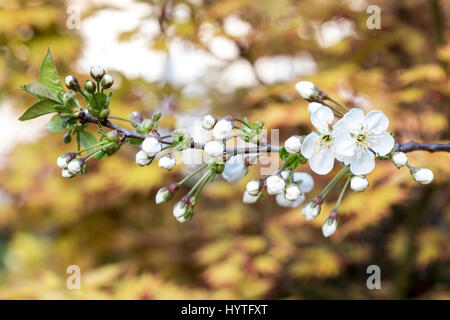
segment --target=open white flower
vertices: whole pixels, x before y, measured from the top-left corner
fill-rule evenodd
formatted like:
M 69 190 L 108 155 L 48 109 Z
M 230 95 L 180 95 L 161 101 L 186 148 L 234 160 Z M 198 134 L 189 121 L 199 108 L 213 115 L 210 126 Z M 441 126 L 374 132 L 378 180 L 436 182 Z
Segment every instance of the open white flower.
M 311 115 L 311 122 L 317 130 L 317 132 L 312 132 L 304 139 L 301 151 L 302 155 L 309 160 L 309 166 L 316 174 L 324 175 L 330 172 L 334 165 L 334 131 L 329 126 L 332 122 L 334 118 L 334 115 L 331 109 L 327 107 L 320 107 Z
M 308 104 L 307 110 L 310 115 L 312 115 L 315 111 L 321 107 L 322 107 L 326 106 L 318 102 L 312 102 Z
M 218 121 L 215 125 L 213 129 L 213 134 L 216 139 L 223 139 L 227 138 L 230 134 L 233 128 L 232 122 L 228 120 L 224 119 Z
M 248 168 L 245 162 L 244 156 L 241 154 L 237 154 L 239 155 L 232 156 L 225 164 L 224 169 L 222 173 L 222 177 L 227 181 L 231 183 L 240 181 L 248 172 Z
M 299 152 L 300 152 L 301 147 L 302 143 L 302 137 L 300 136 L 292 136 L 286 140 L 284 144 L 284 147 L 287 152 L 291 154 L 295 154 Z
M 351 172 L 356 175 L 365 175 L 372 171 L 375 167 L 375 153 L 381 156 L 388 154 L 394 146 L 394 139 L 386 130 L 389 124 L 389 120 L 381 111 L 375 110 L 370 112 L 365 116 L 362 109 L 354 108 L 344 115 L 341 121 L 343 123 L 336 130 L 334 147 L 337 155 L 343 158 L 345 164 L 350 166 Z

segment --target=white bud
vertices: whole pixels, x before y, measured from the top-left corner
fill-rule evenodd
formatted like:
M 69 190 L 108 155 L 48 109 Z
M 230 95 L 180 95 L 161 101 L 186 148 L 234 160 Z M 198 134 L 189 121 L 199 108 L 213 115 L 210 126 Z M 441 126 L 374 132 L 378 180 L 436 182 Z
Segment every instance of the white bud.
M 105 73 L 105 69 L 99 66 L 92 66 L 90 69 L 90 73 L 91 77 L 97 81 L 100 81 L 103 77 Z
M 114 80 L 112 76 L 108 74 L 105 74 L 102 79 L 101 82 L 102 87 L 103 89 L 107 89 L 111 87 L 114 84 Z
M 361 192 L 365 190 L 369 184 L 368 180 L 363 176 L 354 176 L 351 178 L 350 185 L 351 189 L 356 192 Z
M 233 128 L 232 124 L 229 120 L 221 119 L 223 120 L 219 120 L 215 125 L 213 129 L 213 134 L 215 138 L 220 140 L 223 139 L 227 138 L 230 134 Z
M 69 163 L 73 158 L 73 157 L 66 153 L 64 154 L 63 154 L 57 158 L 57 166 L 63 169 L 67 168 L 67 167 Z
M 307 110 L 310 115 L 311 115 L 317 110 L 321 107 L 322 107 L 326 106 L 322 104 L 317 102 L 312 102 L 308 104 Z
M 167 187 L 162 187 L 164 188 L 159 189 L 155 197 L 155 201 L 157 205 L 158 204 L 163 203 L 168 201 L 172 198 L 172 194 Z
M 307 173 L 303 172 L 294 172 L 292 179 L 293 182 L 297 184 L 302 192 L 305 193 L 309 192 L 313 189 L 314 185 L 314 181 L 311 175 Z M 290 173 L 289 171 L 282 171 L 281 174 L 284 179 L 287 179 Z
M 216 118 L 211 115 L 205 115 L 202 120 L 202 126 L 205 130 L 209 130 L 213 129 L 216 123 Z
M 322 227 L 322 232 L 324 236 L 325 237 L 329 237 L 334 234 L 337 229 L 338 226 L 337 219 L 327 218 L 323 224 Z
M 250 195 L 246 190 L 243 195 L 242 201 L 247 204 L 251 204 L 255 203 L 261 199 L 263 195 L 264 194 L 260 193 L 256 196 Z
M 249 195 L 255 196 L 260 192 L 261 188 L 261 183 L 259 179 L 253 179 L 247 183 L 246 190 Z
M 140 165 L 141 166 L 145 166 L 151 163 L 152 162 L 152 158 L 149 158 L 147 154 L 143 151 L 141 150 L 136 153 L 136 164 Z
M 183 216 L 176 218 L 178 222 L 183 223 L 189 220 L 190 220 L 191 217 L 186 218 L 185 216 L 184 218 L 184 214 Z
M 74 177 L 74 174 L 70 172 L 67 168 L 63 168 L 65 169 L 62 169 L 62 177 L 65 178 L 70 178 Z
M 298 186 L 294 183 L 291 183 L 286 187 L 285 192 L 285 198 L 290 201 L 296 201 L 298 198 L 302 193 Z
M 309 221 L 313 219 L 319 215 L 321 208 L 317 203 L 313 202 L 309 202 L 305 204 L 302 210 L 302 214 L 308 222 Z
M 243 155 L 239 154 L 239 155 L 232 156 L 225 164 L 224 169 L 222 173 L 222 177 L 227 181 L 231 183 L 240 181 L 248 172 L 248 168 L 245 163 L 245 161 Z
M 296 208 L 300 206 L 303 202 L 305 199 L 305 198 L 304 194 L 301 194 L 295 201 L 291 201 L 287 200 L 284 193 L 279 193 L 281 194 L 276 195 L 276 201 L 279 206 L 285 207 Z
M 141 148 L 142 146 L 142 149 L 150 158 L 155 156 L 158 152 L 160 152 L 162 148 L 161 144 L 157 138 L 153 137 L 147 137 L 143 142 Z
M 166 155 L 162 157 L 159 160 L 158 164 L 160 168 L 164 168 L 165 169 L 170 170 L 175 166 L 176 162 L 176 160 L 174 156 L 170 155 Z
M 173 209 L 173 213 L 174 217 L 178 219 L 179 218 L 184 216 L 188 208 L 188 204 L 182 201 L 180 201 L 176 203 Z
M 267 178 L 267 190 L 268 194 L 272 195 L 276 195 L 277 194 L 282 193 L 285 187 L 285 182 L 280 175 L 272 175 Z
M 72 160 L 69 163 L 67 168 L 69 172 L 73 174 L 77 174 L 77 173 L 81 172 L 82 168 L 84 164 L 83 160 L 79 159 L 80 158 L 76 158 Z
M 211 140 L 205 144 L 204 151 L 205 152 L 207 156 L 213 157 L 217 157 L 223 155 L 224 150 L 224 146 L 223 143 L 220 142 L 215 140 Z
M 422 184 L 428 184 L 433 181 L 434 177 L 434 175 L 432 171 L 430 169 L 426 168 L 418 168 L 413 171 L 413 178 L 418 182 Z
M 288 153 L 295 154 L 299 153 L 302 145 L 302 137 L 300 136 L 292 136 L 284 142 L 284 147 Z
M 397 168 L 400 168 L 404 166 L 408 163 L 408 158 L 406 154 L 402 152 L 395 152 L 392 156 L 392 160 L 394 164 Z
M 320 92 L 320 90 L 316 85 L 309 81 L 299 81 L 295 86 L 296 89 L 299 93 L 303 99 L 311 101 L 317 99 L 318 96 Z

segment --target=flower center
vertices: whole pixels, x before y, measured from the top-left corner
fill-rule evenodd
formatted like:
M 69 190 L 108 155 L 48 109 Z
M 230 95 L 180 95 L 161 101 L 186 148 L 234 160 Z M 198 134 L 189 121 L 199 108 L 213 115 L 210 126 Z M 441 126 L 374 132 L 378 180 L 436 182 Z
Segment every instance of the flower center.
M 365 139 L 366 141 L 366 136 L 362 134 L 358 134 L 356 138 L 356 140 L 360 143 L 364 143 Z

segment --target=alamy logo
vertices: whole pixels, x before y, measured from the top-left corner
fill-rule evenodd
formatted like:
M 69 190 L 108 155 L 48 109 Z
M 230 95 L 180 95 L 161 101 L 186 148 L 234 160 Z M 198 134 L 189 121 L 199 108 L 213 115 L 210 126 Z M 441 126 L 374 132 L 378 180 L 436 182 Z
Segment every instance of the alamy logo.
M 68 16 L 66 22 L 66 26 L 69 30 L 78 29 L 80 28 L 80 24 L 81 10 L 79 6 L 75 5 L 71 5 L 67 7 L 66 12 Z
M 381 8 L 377 5 L 369 5 L 367 8 L 366 13 L 371 14 L 368 18 L 366 22 L 367 28 L 371 30 L 376 29 L 381 29 Z
M 381 270 L 379 266 L 377 265 L 371 265 L 367 267 L 366 273 L 371 275 L 367 278 L 366 284 L 368 289 L 371 290 L 377 289 L 381 289 Z
M 72 290 L 81 288 L 81 270 L 79 266 L 77 265 L 71 265 L 67 267 L 66 272 L 66 273 L 71 275 L 66 279 L 66 285 L 67 289 Z

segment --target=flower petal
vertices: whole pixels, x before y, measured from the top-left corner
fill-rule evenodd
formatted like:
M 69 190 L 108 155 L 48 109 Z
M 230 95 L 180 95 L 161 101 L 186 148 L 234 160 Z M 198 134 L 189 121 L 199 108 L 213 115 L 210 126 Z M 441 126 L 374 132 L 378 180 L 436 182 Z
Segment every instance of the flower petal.
M 394 145 L 394 139 L 390 134 L 386 132 L 382 132 L 382 133 L 371 135 L 370 140 L 372 144 L 371 149 L 372 149 L 381 156 L 383 156 L 387 154 L 393 149 Z
M 375 110 L 368 113 L 365 119 L 366 125 L 367 123 L 368 128 L 367 128 L 369 133 L 373 132 L 374 133 L 380 133 L 388 129 L 389 124 L 389 120 L 384 114 L 384 113 L 378 110 Z
M 315 148 L 318 148 L 319 144 L 320 138 L 315 132 L 311 132 L 308 136 L 306 136 L 303 142 L 301 149 L 301 153 L 305 158 L 309 159 L 312 155 L 314 152 Z
M 362 110 L 358 108 L 353 108 L 345 114 L 343 118 L 342 118 L 346 128 L 351 131 L 358 130 L 364 125 L 364 122 L 365 118 L 363 110 Z
M 322 175 L 329 173 L 332 169 L 334 165 L 334 158 L 332 154 L 331 150 L 328 149 L 328 150 L 324 152 L 322 151 L 314 153 L 313 154 L 311 158 L 309 160 L 309 165 L 312 170 L 316 173 Z
M 349 131 L 345 130 L 341 130 L 335 135 L 334 142 L 334 151 L 340 156 L 338 157 L 349 156 L 353 156 L 356 144 L 355 143 L 355 139 L 351 136 Z
M 331 124 L 334 118 L 334 114 L 330 108 L 323 106 L 325 107 L 320 107 L 312 114 L 311 119 L 312 124 L 317 128 L 319 132 L 323 133 L 327 133 L 329 129 L 329 124 Z
M 375 157 L 373 153 L 371 152 L 361 152 L 360 156 L 356 154 L 350 159 L 350 169 L 353 174 L 358 175 L 364 175 L 370 173 L 375 167 Z
M 294 172 L 293 179 L 294 182 L 296 183 L 301 181 L 301 183 L 299 186 L 299 187 L 304 193 L 309 192 L 313 189 L 314 185 L 314 181 L 311 175 L 305 172 Z

